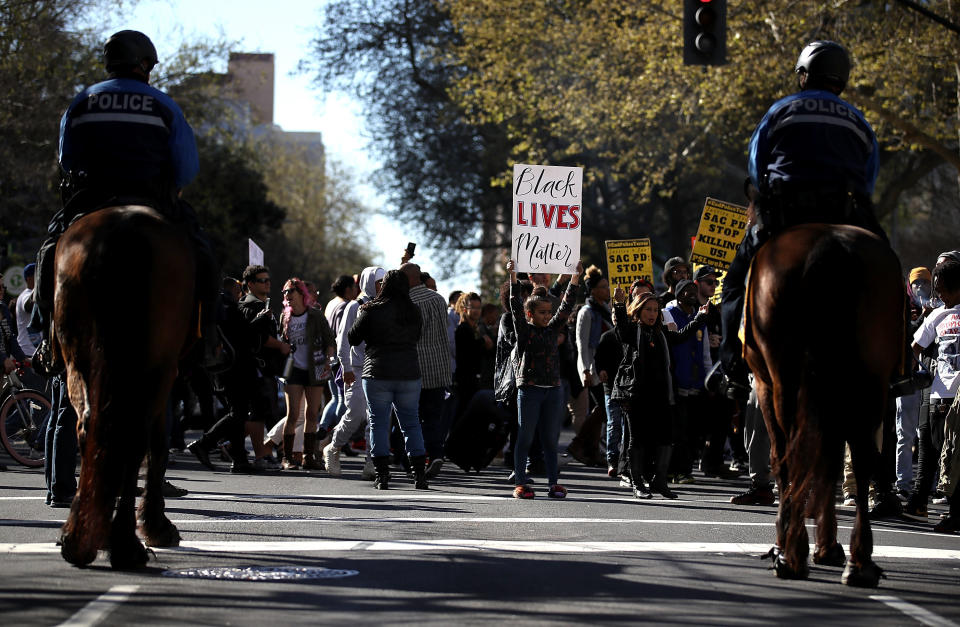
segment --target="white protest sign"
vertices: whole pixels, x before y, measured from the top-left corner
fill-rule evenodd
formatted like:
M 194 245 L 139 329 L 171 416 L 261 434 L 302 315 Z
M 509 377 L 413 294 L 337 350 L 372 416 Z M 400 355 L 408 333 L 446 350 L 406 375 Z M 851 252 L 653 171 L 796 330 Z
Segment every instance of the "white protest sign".
M 263 265 L 264 261 L 264 255 L 263 251 L 253 240 L 248 238 L 248 253 L 249 265 Z
M 511 257 L 515 260 L 517 272 L 525 272 L 569 274 L 575 272 L 579 261 L 582 218 L 582 167 L 571 167 L 515 164 L 513 175 L 513 212 Z

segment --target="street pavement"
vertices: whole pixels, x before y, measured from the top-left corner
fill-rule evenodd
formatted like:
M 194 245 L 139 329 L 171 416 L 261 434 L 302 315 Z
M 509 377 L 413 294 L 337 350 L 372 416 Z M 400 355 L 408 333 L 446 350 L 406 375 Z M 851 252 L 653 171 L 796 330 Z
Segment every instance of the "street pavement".
M 565 460 L 561 479 L 571 492 L 566 500 L 546 499 L 544 478 L 535 476 L 536 500 L 516 501 L 500 459 L 484 472 L 467 474 L 448 463 L 429 491 L 418 491 L 398 468 L 389 491 L 383 492 L 360 480 L 361 458 L 344 458 L 344 477 L 335 479 L 323 472 L 271 472 L 254 477 L 207 471 L 190 456 L 175 456 L 166 478 L 190 494 L 166 500 L 167 512 L 184 538 L 179 549 L 157 549 L 145 570 L 113 572 L 104 553 L 87 569 L 64 563 L 54 542 L 68 510 L 45 507 L 42 471 L 16 467 L 0 456 L 10 469 L 0 475 L 0 611 L 5 625 L 259 625 L 320 623 L 471 624 L 507 621 L 518 624 L 792 624 L 951 625 L 960 623 L 960 537 L 932 533 L 932 526 L 945 507 L 932 505 L 928 524 L 896 520 L 875 521 L 875 557 L 888 576 L 876 590 L 852 589 L 840 584 L 841 569 L 811 565 L 808 581 L 779 581 L 760 557 L 774 542 L 775 507 L 736 507 L 728 497 L 747 488 L 747 480 L 708 479 L 695 472 L 696 485 L 675 486 L 679 500 L 638 501 L 601 470 Z M 840 541 L 847 548 L 853 521 L 853 508 L 838 507 Z

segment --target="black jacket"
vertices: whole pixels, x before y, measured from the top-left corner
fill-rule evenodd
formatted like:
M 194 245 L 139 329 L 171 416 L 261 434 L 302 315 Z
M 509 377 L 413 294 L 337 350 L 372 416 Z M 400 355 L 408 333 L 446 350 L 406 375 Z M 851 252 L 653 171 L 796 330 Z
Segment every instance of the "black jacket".
M 698 313 L 696 317 L 680 331 L 670 331 L 660 325 L 656 327 L 645 327 L 629 319 L 624 304 L 616 303 L 614 316 L 615 331 L 624 349 L 624 358 L 617 373 L 612 394 L 615 399 L 622 401 L 640 401 L 660 408 L 674 404 L 675 394 L 669 346 L 687 341 L 704 323 L 707 315 Z
M 607 378 L 603 385 L 605 394 L 610 395 L 612 391 L 612 387 L 615 380 L 617 371 L 624 356 L 624 351 L 615 329 L 610 329 L 602 334 L 594 355 L 594 360 L 597 373 L 604 371 L 607 373 Z
M 366 344 L 362 377 L 377 379 L 414 380 L 421 377 L 416 346 L 421 334 L 422 320 L 419 310 L 410 302 L 412 309 L 404 312 L 410 321 L 404 322 L 401 318 L 402 308 L 397 302 L 387 302 L 369 307 L 362 306 L 352 328 L 348 331 L 347 338 L 351 345 Z

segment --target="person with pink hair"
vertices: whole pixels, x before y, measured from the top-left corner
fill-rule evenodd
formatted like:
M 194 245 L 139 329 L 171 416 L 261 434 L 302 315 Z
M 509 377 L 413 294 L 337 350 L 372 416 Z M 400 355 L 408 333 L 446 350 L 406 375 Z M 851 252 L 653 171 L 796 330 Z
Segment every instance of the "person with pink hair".
M 306 409 L 304 428 L 303 468 L 308 471 L 321 468 L 316 459 L 316 434 L 318 417 L 324 401 L 324 387 L 329 379 L 334 358 L 336 341 L 322 310 L 313 307 L 315 300 L 302 279 L 292 278 L 285 283 L 282 291 L 284 308 L 281 318 L 281 338 L 291 345 L 291 350 L 283 374 L 285 381 L 284 391 L 287 411 L 283 434 L 283 458 L 282 466 L 284 470 L 299 469 L 300 465 L 294 458 L 293 453 L 296 428 L 305 399 Z

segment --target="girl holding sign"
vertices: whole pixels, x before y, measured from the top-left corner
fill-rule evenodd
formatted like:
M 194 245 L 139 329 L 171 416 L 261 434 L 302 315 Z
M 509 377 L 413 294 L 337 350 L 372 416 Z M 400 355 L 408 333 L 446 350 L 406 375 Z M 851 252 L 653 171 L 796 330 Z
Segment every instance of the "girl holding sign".
M 531 296 L 525 302 L 521 301 L 519 285 L 516 280 L 515 263 L 512 259 L 506 264 L 510 276 L 510 302 L 516 339 L 516 383 L 518 391 L 518 434 L 514 454 L 515 498 L 526 499 L 534 498 L 534 491 L 525 483 L 527 457 L 538 424 L 549 487 L 548 496 L 552 498 L 564 498 L 568 492 L 558 481 L 557 443 L 563 418 L 562 408 L 564 399 L 560 380 L 558 335 L 564 327 L 573 307 L 583 267 L 579 262 L 567 288 L 557 314 L 551 315 L 551 301 L 543 296 Z

